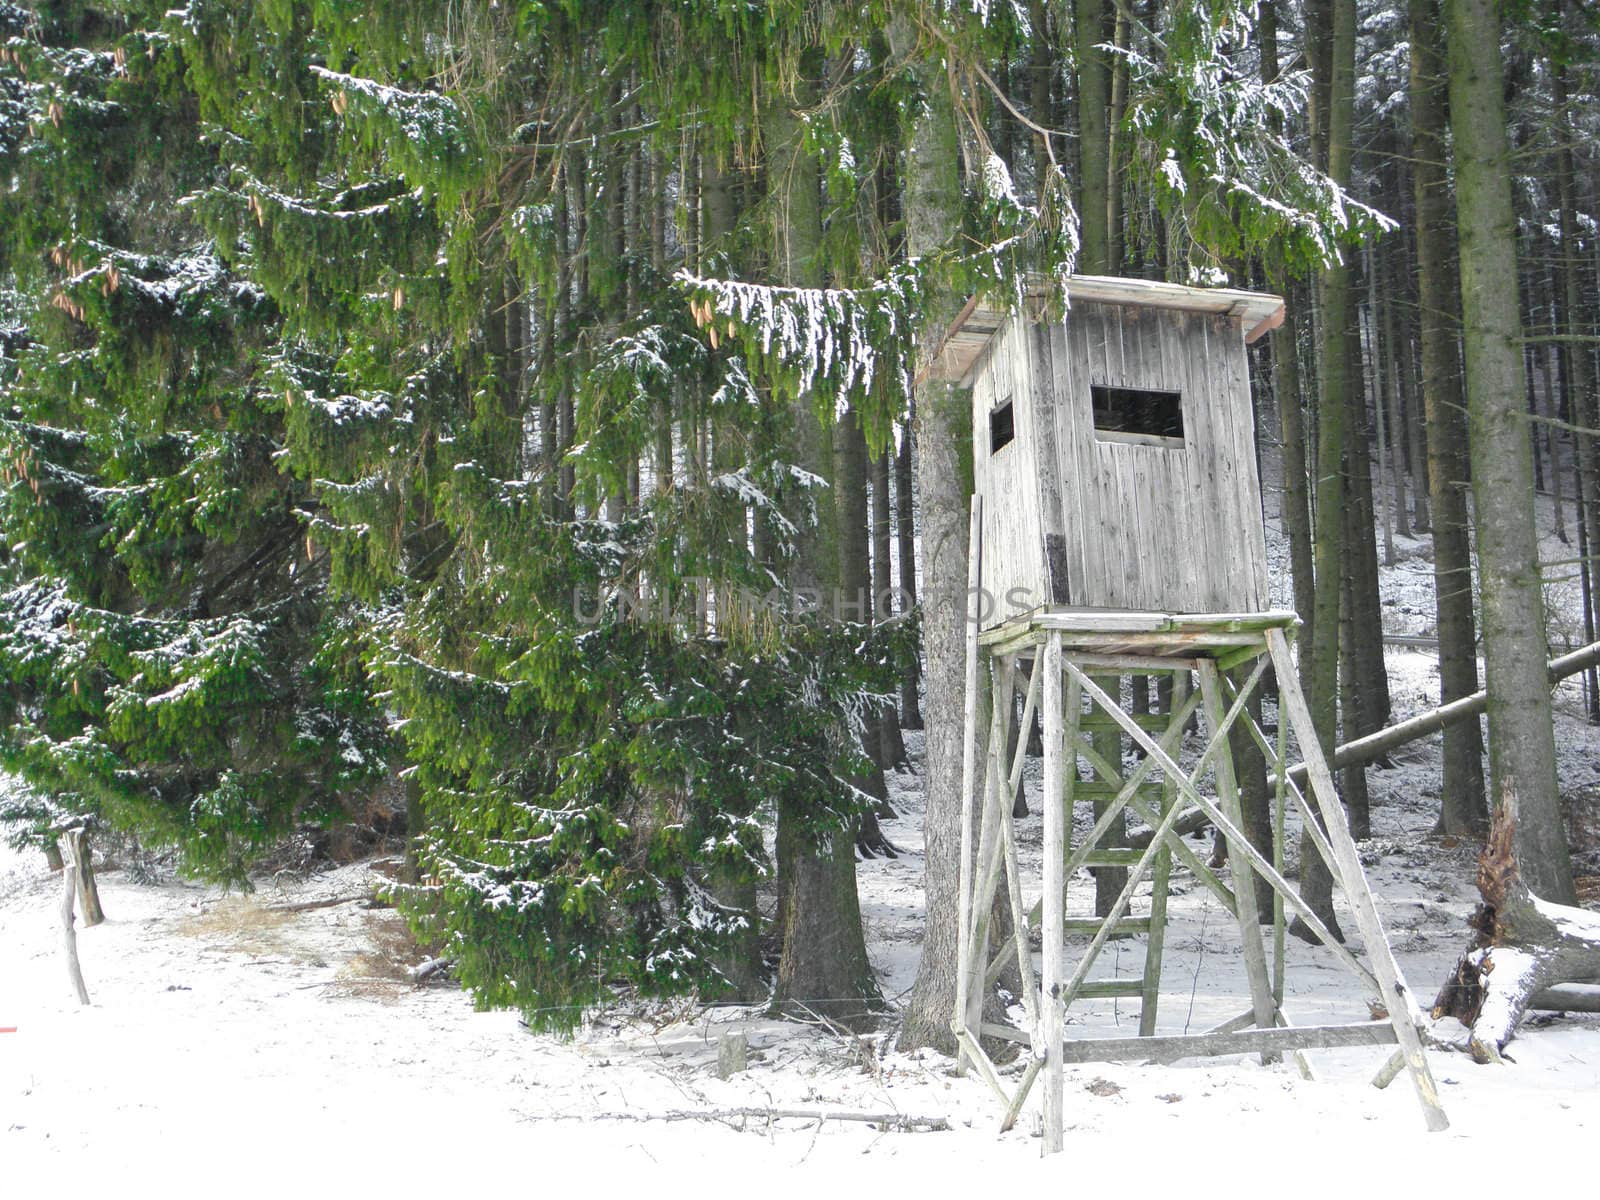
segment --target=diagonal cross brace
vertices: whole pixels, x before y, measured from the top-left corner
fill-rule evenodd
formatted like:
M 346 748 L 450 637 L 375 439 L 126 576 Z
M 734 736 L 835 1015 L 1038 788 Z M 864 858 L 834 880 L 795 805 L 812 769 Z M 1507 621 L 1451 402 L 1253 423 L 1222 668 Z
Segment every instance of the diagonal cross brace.
M 1198 806 L 1230 842 L 1237 843 L 1242 854 L 1297 911 L 1308 926 L 1349 969 L 1368 984 L 1381 999 L 1383 992 L 1378 980 L 1331 934 L 1318 916 L 1283 877 L 1254 847 L 1211 799 L 1203 795 L 1186 777 L 1180 766 L 1174 761 L 1086 675 L 1068 659 L 1064 666 L 1079 682 L 1080 686 L 1109 712 L 1174 781 L 1187 799 Z M 1235 708 L 1243 707 L 1236 701 Z
M 1070 1005 L 1114 927 L 1130 905 L 1135 889 L 1149 870 L 1180 814 L 1181 806 L 1174 804 L 1157 825 L 1149 845 L 1129 873 L 1121 892 L 1082 957 L 1063 993 L 1063 1005 Z M 1166 770 L 1186 793 L 1199 794 L 1193 785 L 1220 750 L 1227 748 L 1227 732 L 1244 704 L 1240 699 L 1212 735 L 1190 775 L 1184 776 L 1180 767 L 1141 729 L 1140 731 L 1160 755 L 1146 760 Z M 1141 728 L 1095 685 L 1087 683 L 1085 691 L 1117 720 L 1135 729 Z M 1087 678 L 1069 658 L 1065 665 L 1084 685 Z M 1255 673 L 1257 679 L 1265 666 L 1264 659 Z

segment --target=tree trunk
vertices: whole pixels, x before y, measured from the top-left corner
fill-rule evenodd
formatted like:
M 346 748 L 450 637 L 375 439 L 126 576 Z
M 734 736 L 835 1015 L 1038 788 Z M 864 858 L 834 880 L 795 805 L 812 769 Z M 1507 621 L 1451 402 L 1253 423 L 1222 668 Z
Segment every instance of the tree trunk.
M 962 795 L 961 790 L 968 521 L 970 418 L 968 394 L 943 381 L 926 380 L 917 391 L 915 429 L 922 559 L 922 600 L 926 690 L 925 927 L 922 954 L 901 1034 L 901 1047 L 933 1046 L 950 1055 L 956 1048 L 950 1025 L 955 1009 Z M 962 201 L 957 118 L 945 71 L 938 57 L 931 53 L 910 65 L 923 100 L 911 125 L 903 184 L 907 253 L 914 256 L 936 252 L 959 233 Z M 962 298 L 941 294 L 925 313 L 920 346 L 926 356 L 954 316 Z M 896 56 L 908 60 L 918 51 L 916 27 L 905 17 L 891 23 L 890 40 Z
M 77 852 L 75 874 L 76 879 L 77 905 L 82 914 L 83 928 L 91 928 L 105 921 L 105 916 L 98 892 L 97 883 L 92 863 L 92 851 L 88 831 L 79 832 L 79 840 L 75 848 Z
M 1311 645 L 1315 593 L 1309 481 L 1306 468 L 1306 454 L 1296 331 L 1292 318 L 1272 334 L 1273 374 L 1283 444 L 1282 455 L 1283 489 L 1282 518 L 1290 545 L 1290 559 L 1296 610 L 1307 624 L 1304 634 L 1305 644 Z
M 1358 682 L 1354 648 L 1356 640 L 1350 627 L 1355 620 L 1351 581 L 1343 581 L 1344 602 L 1341 613 L 1340 684 L 1344 736 L 1350 739 L 1372 731 L 1364 727 L 1364 707 Z M 1355 763 L 1345 768 L 1340 775 L 1340 792 L 1347 814 L 1352 837 L 1359 841 L 1371 837 L 1369 792 L 1363 764 Z
M 1090 274 L 1107 274 L 1110 270 L 1108 227 L 1109 207 L 1110 145 L 1108 117 L 1112 77 L 1107 52 L 1097 47 L 1111 41 L 1113 29 L 1108 21 L 1106 0 L 1074 0 L 1074 46 L 1077 69 L 1077 106 L 1079 132 L 1080 228 L 1079 271 Z
M 872 593 L 871 617 L 877 622 L 885 621 L 893 615 L 892 575 L 890 557 L 891 529 L 889 485 L 891 451 L 887 448 L 871 463 Z M 905 770 L 908 766 L 908 758 L 895 707 L 891 702 L 879 711 L 879 745 L 878 762 L 884 770 Z
M 1272 794 L 1263 753 L 1242 723 L 1236 722 L 1229 732 L 1229 746 L 1236 773 L 1244 822 L 1243 831 L 1255 848 L 1268 860 L 1272 860 Z M 1270 883 L 1258 872 L 1251 872 L 1255 887 L 1257 911 L 1263 921 L 1271 922 L 1275 893 Z M 1262 724 L 1262 696 L 1258 688 L 1247 702 L 1247 712 L 1258 727 Z M 1232 674 L 1235 687 L 1242 687 L 1249 673 L 1248 668 L 1237 668 Z
M 1289 316 L 1271 335 L 1273 384 L 1282 441 L 1283 496 L 1281 510 L 1282 522 L 1289 541 L 1294 605 L 1303 622 L 1303 645 L 1313 644 L 1314 570 L 1311 507 L 1296 327 L 1301 306 L 1288 276 L 1273 276 L 1272 285 L 1284 294 Z M 1276 0 L 1263 0 L 1258 9 L 1258 39 L 1261 49 L 1260 71 L 1263 84 L 1273 83 L 1280 77 Z M 1302 688 L 1308 681 L 1303 677 L 1309 666 L 1309 658 L 1302 665 Z
M 1503 95 L 1499 20 L 1494 0 L 1446 0 L 1451 126 L 1455 156 L 1466 377 L 1489 711 L 1490 763 L 1497 805 L 1509 808 L 1516 832 L 1518 861 L 1533 890 L 1559 904 L 1573 904 L 1576 897 L 1558 802 L 1552 709 L 1543 666 L 1547 651 L 1528 436 L 1522 411 L 1515 236 Z
M 1390 348 L 1389 367 L 1394 379 L 1394 389 L 1405 425 L 1413 507 L 1411 521 L 1412 529 L 1419 534 L 1429 531 L 1431 524 L 1426 473 L 1426 429 L 1423 412 L 1414 387 L 1416 379 L 1409 323 L 1401 318 L 1398 296 L 1404 286 L 1403 274 L 1391 262 L 1379 272 L 1386 277 L 1388 288 L 1384 304 L 1386 340 Z
M 1121 274 L 1125 268 L 1125 249 L 1123 180 L 1128 152 L 1128 140 L 1122 128 L 1126 112 L 1129 81 L 1129 65 L 1125 54 L 1119 53 L 1112 57 L 1108 119 L 1107 198 L 1107 269 L 1109 274 Z M 1120 51 L 1126 51 L 1129 45 L 1130 27 L 1128 9 L 1119 3 L 1116 8 L 1111 43 Z
M 1433 1017 L 1452 1016 L 1471 1029 L 1469 1047 L 1479 1063 L 1503 1061 L 1503 1049 L 1512 1039 L 1521 1020 L 1541 992 L 1557 984 L 1600 983 L 1600 914 L 1569 906 L 1547 903 L 1530 891 L 1520 876 L 1513 815 L 1509 807 L 1497 809 L 1494 829 L 1479 861 L 1478 885 L 1483 901 L 1469 921 L 1477 936 L 1475 946 L 1458 961 L 1434 1002 Z
M 1349 268 L 1341 259 L 1323 270 L 1319 279 L 1323 326 L 1316 477 L 1315 594 L 1307 698 L 1319 741 L 1330 758 L 1336 740 L 1341 586 L 1343 567 L 1345 433 L 1351 387 L 1349 342 L 1351 337 Z M 1319 111 L 1313 105 L 1313 125 L 1321 127 L 1328 175 L 1342 187 L 1350 182 L 1354 94 L 1355 25 L 1354 0 L 1332 0 L 1314 6 L 1319 21 L 1313 22 L 1313 5 L 1307 9 L 1307 37 L 1314 72 L 1313 95 L 1325 99 Z M 1331 876 L 1309 835 L 1301 835 L 1302 893 L 1306 903 L 1334 931 Z M 1296 931 L 1313 937 L 1296 922 Z
M 781 950 L 774 1001 L 776 1009 L 795 1015 L 814 1010 L 847 1023 L 863 1018 L 880 1003 L 866 954 L 857 896 L 852 831 L 837 831 L 815 840 L 797 827 L 801 814 L 780 808 L 777 851 L 780 905 L 778 916 Z M 820 175 L 817 158 L 804 150 L 799 119 L 788 98 L 779 96 L 762 115 L 769 158 L 766 176 L 771 210 L 775 282 L 786 285 L 817 286 L 822 283 L 816 257 L 821 244 Z M 790 587 L 829 595 L 839 582 L 835 506 L 825 495 L 817 500 L 818 528 L 808 528 L 803 516 L 789 575 Z M 816 420 L 808 400 L 802 399 L 792 410 L 795 463 L 826 480 L 833 477 L 830 441 Z M 810 95 L 797 97 L 803 107 Z
M 59 845 L 64 865 L 60 909 L 63 930 L 64 948 L 69 977 L 81 1005 L 90 1005 L 90 1000 L 80 965 L 74 921 L 74 900 L 80 889 L 79 865 L 87 855 L 83 829 L 69 829 L 60 834 Z
M 866 440 L 853 406 L 837 422 L 834 428 L 834 470 L 832 491 L 839 550 L 838 586 L 832 598 L 831 618 L 863 623 L 873 620 L 868 491 L 867 485 L 868 461 Z M 868 764 L 865 773 L 852 779 L 853 784 L 875 800 L 877 813 L 883 813 L 887 804 L 887 789 L 882 752 L 880 713 L 867 712 L 860 733 L 861 748 Z M 858 847 L 869 856 L 892 851 L 874 820 L 863 821 Z
M 1410 0 L 1412 152 L 1417 215 L 1416 234 L 1420 320 L 1421 388 L 1426 421 L 1428 488 L 1432 508 L 1437 632 L 1440 652 L 1440 702 L 1445 705 L 1475 693 L 1478 685 L 1469 519 L 1466 498 L 1468 483 L 1467 444 L 1457 349 L 1452 324 L 1460 306 L 1450 245 L 1451 197 L 1446 166 L 1448 150 L 1438 0 Z M 1487 827 L 1480 728 L 1476 722 L 1449 727 L 1444 738 L 1440 829 L 1457 836 L 1481 836 Z
M 896 534 L 898 545 L 898 582 L 901 611 L 908 612 L 915 608 L 917 600 L 916 563 L 917 559 L 914 514 L 913 471 L 913 447 L 916 422 L 914 405 L 909 414 L 895 461 Z M 920 666 L 914 655 L 902 675 L 900 694 L 900 721 L 902 729 L 915 730 L 924 728 L 918 689 Z
M 774 997 L 774 1010 L 799 1019 L 821 1017 L 853 1029 L 866 1026 L 882 1003 L 865 951 L 856 882 L 853 831 L 843 829 L 819 836 L 802 831 L 803 813 L 779 811 L 777 860 L 788 881 L 782 888 L 778 921 L 783 938 Z

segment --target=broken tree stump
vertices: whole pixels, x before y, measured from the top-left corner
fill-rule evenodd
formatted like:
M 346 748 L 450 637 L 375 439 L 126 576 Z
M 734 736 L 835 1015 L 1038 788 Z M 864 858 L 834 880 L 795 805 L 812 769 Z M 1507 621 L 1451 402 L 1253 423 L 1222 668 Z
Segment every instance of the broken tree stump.
M 1530 891 L 1521 879 L 1513 844 L 1514 820 L 1507 805 L 1499 806 L 1487 845 L 1480 856 L 1477 882 L 1482 902 L 1469 921 L 1476 933 L 1475 946 L 1459 959 L 1434 1001 L 1433 1017 L 1452 1016 L 1470 1029 L 1469 1051 L 1479 1063 L 1505 1061 L 1502 1053 L 1523 1018 L 1543 992 L 1563 984 L 1600 983 L 1600 914 L 1544 901 Z
M 62 876 L 62 895 L 60 910 L 63 928 L 64 946 L 69 976 L 81 1005 L 89 1005 L 90 1001 L 79 960 L 74 922 L 74 903 L 79 886 L 78 875 L 82 855 L 86 852 L 83 845 L 84 831 L 80 828 L 72 828 L 61 832 L 59 843 L 64 864 Z

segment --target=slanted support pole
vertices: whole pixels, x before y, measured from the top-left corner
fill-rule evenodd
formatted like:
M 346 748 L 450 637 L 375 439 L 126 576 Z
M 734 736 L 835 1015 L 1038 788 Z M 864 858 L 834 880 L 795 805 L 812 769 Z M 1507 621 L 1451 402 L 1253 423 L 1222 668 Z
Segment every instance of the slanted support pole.
M 1266 637 L 1279 682 L 1282 711 L 1292 723 L 1303 751 L 1314 802 L 1321 812 L 1335 861 L 1334 868 L 1354 912 L 1373 973 L 1377 979 L 1429 1131 L 1441 1131 L 1449 1127 L 1418 1033 L 1422 1014 L 1394 959 L 1345 820 L 1329 768 L 1323 756 L 1305 698 L 1301 692 L 1287 638 L 1282 629 L 1268 629 Z

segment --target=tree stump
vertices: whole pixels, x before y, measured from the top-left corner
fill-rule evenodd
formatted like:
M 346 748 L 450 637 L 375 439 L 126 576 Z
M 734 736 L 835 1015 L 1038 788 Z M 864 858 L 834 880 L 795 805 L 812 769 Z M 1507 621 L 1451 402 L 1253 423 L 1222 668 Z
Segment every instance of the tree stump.
M 1469 1050 L 1479 1063 L 1504 1061 L 1503 1051 L 1538 995 L 1554 985 L 1600 982 L 1600 914 L 1541 900 L 1522 881 L 1514 848 L 1514 820 L 1507 805 L 1501 806 L 1479 863 L 1477 883 L 1483 901 L 1469 921 L 1476 933 L 1475 945 L 1459 959 L 1434 1001 L 1433 1017 L 1453 1016 L 1470 1029 Z
M 63 928 L 64 947 L 70 980 L 82 1005 L 91 1004 L 78 957 L 74 918 L 74 903 L 78 888 L 78 865 L 86 852 L 83 845 L 84 831 L 80 828 L 72 828 L 61 832 L 59 843 L 64 863 L 60 911 Z

